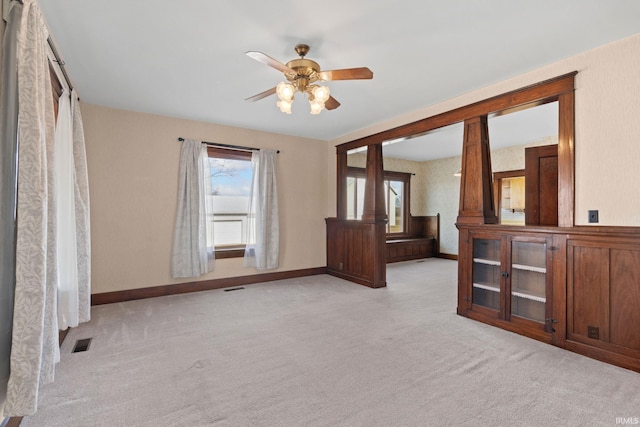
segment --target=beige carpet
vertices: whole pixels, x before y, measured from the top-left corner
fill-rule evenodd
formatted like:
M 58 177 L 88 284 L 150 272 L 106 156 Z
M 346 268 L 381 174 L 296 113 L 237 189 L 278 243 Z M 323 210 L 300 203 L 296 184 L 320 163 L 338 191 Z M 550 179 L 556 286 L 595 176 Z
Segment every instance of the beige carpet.
M 24 419 L 22 426 L 503 426 L 615 426 L 617 417 L 640 417 L 640 375 L 455 315 L 457 262 L 438 259 L 389 265 L 387 289 L 370 289 L 326 275 L 247 286 L 244 290 L 228 292 L 220 290 L 93 307 L 93 321 L 70 332 L 63 346 L 56 382 L 43 388 L 38 414 Z M 89 352 L 71 354 L 76 339 L 94 337 Z

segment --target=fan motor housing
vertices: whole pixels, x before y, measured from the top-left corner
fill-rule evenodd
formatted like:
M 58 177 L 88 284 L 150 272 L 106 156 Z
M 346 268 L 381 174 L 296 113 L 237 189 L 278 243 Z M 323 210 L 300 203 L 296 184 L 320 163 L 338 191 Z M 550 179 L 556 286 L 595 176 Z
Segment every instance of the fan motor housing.
M 312 60 L 303 58 L 299 59 L 295 59 L 288 62 L 286 66 L 292 69 L 296 72 L 298 76 L 304 76 L 309 78 L 310 80 L 316 77 L 317 73 L 320 71 L 320 67 L 318 63 Z

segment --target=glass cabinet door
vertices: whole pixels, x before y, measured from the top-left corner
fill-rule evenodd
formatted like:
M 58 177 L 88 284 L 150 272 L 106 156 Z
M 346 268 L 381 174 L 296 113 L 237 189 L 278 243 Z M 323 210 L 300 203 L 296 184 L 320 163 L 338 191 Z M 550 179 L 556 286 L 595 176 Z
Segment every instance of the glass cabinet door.
M 511 244 L 511 315 L 521 317 L 541 323 L 545 323 L 547 293 L 546 292 L 546 258 L 547 248 L 545 243 L 516 241 L 512 239 Z
M 472 298 L 472 304 L 482 306 L 499 311 L 501 308 L 500 296 L 501 280 L 501 239 L 489 239 L 473 238 L 473 262 L 472 273 L 473 277 Z

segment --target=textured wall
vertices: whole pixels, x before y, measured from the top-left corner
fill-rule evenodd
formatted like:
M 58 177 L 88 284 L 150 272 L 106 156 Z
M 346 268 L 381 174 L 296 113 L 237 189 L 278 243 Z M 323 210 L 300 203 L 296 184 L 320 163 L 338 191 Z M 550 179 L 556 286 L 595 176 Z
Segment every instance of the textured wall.
M 85 128 L 91 201 L 93 293 L 98 293 L 183 282 L 170 278 L 170 257 L 177 202 L 178 167 L 180 147 L 177 137 L 185 137 L 230 144 L 279 149 L 277 165 L 280 217 L 280 271 L 326 266 L 324 215 L 326 211 L 327 175 L 325 162 L 300 161 L 304 159 L 323 158 L 326 152 L 326 142 L 265 133 L 250 130 L 106 108 L 84 104 L 82 110 Z M 216 260 L 216 271 L 195 280 L 200 280 L 256 274 L 256 269 L 242 267 L 242 258 Z
M 460 190 L 460 177 L 452 176 L 461 166 L 461 156 L 424 162 L 423 166 L 425 179 L 426 209 L 427 215 L 434 215 L 440 213 L 441 219 L 440 252 L 450 254 L 458 254 L 458 232 L 455 224 L 458 214 Z M 527 147 L 557 143 L 557 137 L 551 137 L 529 144 L 516 146 L 491 151 L 492 168 L 494 172 L 524 169 L 524 149 Z

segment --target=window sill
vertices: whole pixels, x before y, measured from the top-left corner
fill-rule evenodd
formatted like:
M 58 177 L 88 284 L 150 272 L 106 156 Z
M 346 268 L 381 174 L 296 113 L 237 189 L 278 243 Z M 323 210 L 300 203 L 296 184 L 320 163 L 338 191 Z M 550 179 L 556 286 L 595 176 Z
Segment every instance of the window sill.
M 408 233 L 387 233 L 386 236 L 386 240 L 388 241 L 406 239 L 413 237 L 415 237 Z
M 244 245 L 240 247 L 222 248 L 215 248 L 215 259 L 239 258 L 243 258 L 245 251 Z

